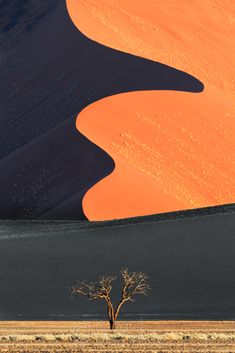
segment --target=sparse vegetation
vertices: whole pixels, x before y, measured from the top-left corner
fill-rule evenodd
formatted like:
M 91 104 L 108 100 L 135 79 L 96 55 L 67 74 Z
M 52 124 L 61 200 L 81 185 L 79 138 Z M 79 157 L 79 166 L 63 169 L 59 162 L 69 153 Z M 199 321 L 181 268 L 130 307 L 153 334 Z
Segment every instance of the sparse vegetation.
M 15 322 L 17 323 L 0 324 L 0 353 L 95 353 L 128 353 L 132 352 L 139 353 L 154 353 L 184 352 L 188 353 L 205 352 L 209 353 L 222 352 L 235 352 L 235 322 L 118 322 L 116 332 L 109 331 L 106 322 L 25 322 L 24 324 Z
M 35 335 L 18 334 L 15 336 L 8 335 L 4 335 L 0 336 L 0 342 L 39 342 L 37 341 L 46 342 L 101 342 L 115 342 L 117 341 L 129 343 L 143 343 L 156 342 L 154 343 L 173 341 L 207 341 L 207 342 L 211 341 L 228 340 L 231 342 L 235 342 L 235 332 L 223 333 L 210 333 L 210 334 L 198 332 L 163 332 L 143 333 L 133 334 L 129 331 L 130 332 L 113 334 L 111 335 L 106 332 L 82 333 L 76 335 L 68 333 L 66 334 L 47 334 L 39 336 Z
M 120 312 L 121 308 L 126 302 L 130 301 L 134 301 L 134 297 L 137 295 L 147 295 L 150 289 L 147 275 L 143 272 L 131 272 L 127 269 L 121 269 L 122 287 L 122 291 L 120 301 L 115 308 L 113 304 L 110 295 L 113 286 L 112 285 L 115 280 L 116 280 L 116 276 L 106 276 L 100 277 L 97 281 L 93 282 L 89 282 L 83 281 L 78 283 L 71 288 L 71 293 L 74 295 L 82 295 L 86 297 L 90 300 L 94 300 L 101 299 L 106 301 L 107 307 L 107 312 L 111 330 L 115 329 L 115 323 L 117 319 Z

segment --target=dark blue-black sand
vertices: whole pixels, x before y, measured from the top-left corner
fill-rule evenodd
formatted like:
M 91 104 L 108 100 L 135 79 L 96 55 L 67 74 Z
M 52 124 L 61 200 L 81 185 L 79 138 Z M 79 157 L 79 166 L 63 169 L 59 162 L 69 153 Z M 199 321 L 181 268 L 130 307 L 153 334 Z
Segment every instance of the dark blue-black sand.
M 27 320 L 44 320 L 97 319 L 104 318 L 106 309 L 101 302 L 90 302 L 83 298 L 71 299 L 68 287 L 78 280 L 95 280 L 99 275 L 116 274 L 122 266 L 128 266 L 130 270 L 145 271 L 149 276 L 152 290 L 149 297 L 138 297 L 135 303 L 131 303 L 123 308 L 122 319 L 235 319 L 235 263 L 234 259 L 235 239 L 235 204 L 226 206 L 194 210 L 119 221 L 95 223 L 83 222 L 4 221 L 0 221 L 0 319 Z M 114 293 L 118 292 L 117 286 Z
M 0 218 L 84 219 L 81 202 L 86 191 L 99 180 L 111 173 L 114 167 L 114 162 L 107 154 L 80 134 L 75 127 L 75 120 L 78 113 L 89 104 L 104 97 L 123 92 L 142 90 L 172 90 L 198 92 L 203 91 L 203 84 L 194 77 L 165 65 L 116 51 L 89 40 L 79 32 L 70 19 L 66 7 L 65 0 L 16 0 L 12 1 L 0 0 L 0 157 Z

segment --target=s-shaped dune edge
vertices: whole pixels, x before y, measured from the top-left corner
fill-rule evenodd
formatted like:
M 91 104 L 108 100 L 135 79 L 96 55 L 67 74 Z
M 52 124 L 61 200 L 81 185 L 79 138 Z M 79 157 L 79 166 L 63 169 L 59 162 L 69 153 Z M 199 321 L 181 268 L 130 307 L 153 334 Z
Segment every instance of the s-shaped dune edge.
M 150 1 L 145 2 L 128 0 L 111 1 L 105 0 L 67 0 L 67 6 L 71 19 L 79 30 L 89 38 L 107 46 L 169 65 L 195 76 L 204 83 L 205 89 L 202 93 L 191 93 L 172 91 L 149 91 L 133 92 L 107 97 L 90 105 L 79 114 L 76 125 L 78 130 L 94 143 L 107 152 L 115 162 L 115 169 L 111 174 L 94 185 L 85 195 L 83 202 L 84 212 L 89 220 L 106 220 L 224 204 L 234 202 L 235 188 L 235 86 L 234 82 L 235 70 L 235 49 L 233 43 L 235 32 L 235 4 L 231 1 L 204 1 L 202 6 L 197 2 L 184 0 L 180 2 L 167 0 L 154 2 Z

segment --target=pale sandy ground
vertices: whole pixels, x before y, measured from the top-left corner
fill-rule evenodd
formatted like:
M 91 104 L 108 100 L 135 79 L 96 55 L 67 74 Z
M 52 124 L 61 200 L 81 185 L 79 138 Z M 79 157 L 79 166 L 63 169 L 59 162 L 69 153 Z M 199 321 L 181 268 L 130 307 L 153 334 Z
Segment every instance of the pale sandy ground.
M 0 352 L 9 353 L 14 352 L 32 352 L 36 353 L 59 352 L 69 353 L 82 352 L 113 352 L 118 353 L 125 352 L 157 352 L 161 353 L 170 352 L 235 352 L 235 321 L 221 321 L 183 321 L 118 322 L 116 331 L 111 333 L 106 322 L 1 322 L 0 324 Z

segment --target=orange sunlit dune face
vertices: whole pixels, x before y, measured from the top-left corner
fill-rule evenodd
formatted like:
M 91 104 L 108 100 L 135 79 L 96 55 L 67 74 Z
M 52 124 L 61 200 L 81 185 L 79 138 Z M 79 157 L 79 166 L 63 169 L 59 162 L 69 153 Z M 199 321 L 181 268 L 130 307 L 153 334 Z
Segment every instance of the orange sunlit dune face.
M 116 0 L 67 0 L 67 7 L 72 20 L 80 31 L 90 38 L 109 47 L 166 64 L 195 76 L 206 85 L 211 84 L 221 92 L 231 96 L 235 96 L 235 84 L 234 80 L 235 66 L 235 47 L 234 43 L 235 31 L 235 0 L 205 0 L 201 1 L 195 0 Z
M 223 97 L 218 97 L 215 105 L 213 90 L 204 95 L 180 92 L 159 91 L 156 96 L 156 92 L 136 92 L 113 96 L 95 103 L 83 110 L 77 120 L 77 128 L 86 136 L 100 146 L 112 156 L 115 162 L 115 170 L 86 193 L 83 203 L 84 211 L 89 219 L 108 219 L 150 214 L 169 211 L 229 203 L 234 201 L 235 189 L 234 150 L 234 118 L 230 115 L 231 102 Z
M 84 211 L 89 220 L 100 220 L 135 216 L 230 203 L 235 201 L 235 109 L 234 98 L 235 54 L 233 42 L 235 31 L 234 1 L 206 1 L 202 2 L 184 0 L 179 2 L 170 0 L 159 1 L 105 0 L 67 0 L 68 9 L 71 17 L 75 24 L 85 35 L 110 47 L 167 64 L 194 75 L 204 83 L 206 89 L 201 93 L 191 93 L 167 91 L 132 92 L 109 97 L 92 104 L 80 113 L 77 120 L 77 128 L 88 138 L 107 152 L 115 162 L 115 170 L 88 191 L 83 200 Z

